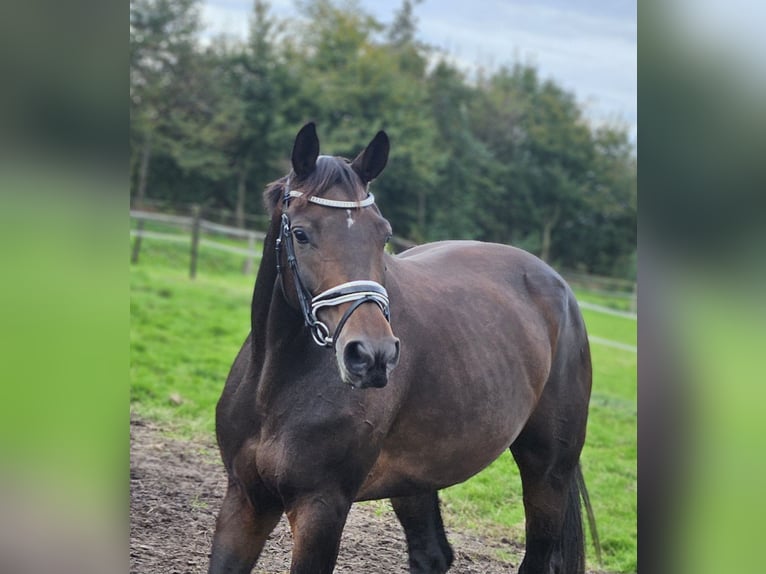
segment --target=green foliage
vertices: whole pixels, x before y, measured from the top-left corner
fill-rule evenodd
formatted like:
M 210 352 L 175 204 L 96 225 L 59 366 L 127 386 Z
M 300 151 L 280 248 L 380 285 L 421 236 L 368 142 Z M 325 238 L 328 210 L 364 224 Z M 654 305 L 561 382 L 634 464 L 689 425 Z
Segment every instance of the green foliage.
M 265 0 L 255 1 L 249 38 L 245 43 L 219 38 L 203 48 L 197 37 L 196 0 L 142 0 L 131 3 L 132 195 L 139 201 L 146 187 L 148 196 L 182 202 L 196 201 L 243 212 L 260 212 L 263 185 L 288 171 L 291 141 L 301 124 L 311 119 L 319 124 L 323 152 L 353 158 L 379 129 L 385 129 L 393 142 L 388 168 L 374 185 L 379 202 L 398 236 L 418 241 L 448 238 L 470 238 L 518 244 L 561 266 L 607 275 L 632 276 L 635 272 L 636 218 L 635 156 L 625 128 L 617 126 L 590 127 L 573 95 L 550 79 L 542 79 L 534 66 L 517 63 L 494 72 L 460 71 L 443 56 L 417 40 L 416 0 L 404 0 L 387 28 L 351 0 L 304 0 L 290 21 L 273 17 Z
M 152 154 L 170 154 L 180 145 L 176 123 L 177 111 L 188 106 L 197 86 L 195 70 L 199 64 L 196 52 L 197 35 L 200 30 L 200 23 L 198 11 L 199 0 L 132 0 L 130 6 L 130 54 L 131 172 L 136 187 L 140 186 L 140 157 L 144 152 L 150 160 Z

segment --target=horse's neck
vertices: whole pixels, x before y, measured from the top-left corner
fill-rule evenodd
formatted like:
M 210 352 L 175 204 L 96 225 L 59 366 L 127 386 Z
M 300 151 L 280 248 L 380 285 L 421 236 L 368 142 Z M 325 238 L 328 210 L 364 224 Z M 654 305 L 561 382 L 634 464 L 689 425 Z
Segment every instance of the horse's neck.
M 253 382 L 255 383 L 256 403 L 262 410 L 262 414 L 268 411 L 278 393 L 285 388 L 286 373 L 295 368 L 296 357 L 301 357 L 300 365 L 311 364 L 306 347 L 309 340 L 301 315 L 289 305 L 284 296 L 280 283 L 272 278 L 272 289 L 264 295 L 269 297 L 269 303 L 264 305 L 259 301 L 259 308 L 253 310 L 254 323 L 252 340 L 254 361 Z
M 290 340 L 284 337 L 293 337 L 301 331 L 303 324 L 302 318 L 288 304 L 284 298 L 276 269 L 276 239 L 279 233 L 279 218 L 274 218 L 264 241 L 264 250 L 256 280 L 252 299 L 251 312 L 252 356 L 256 376 L 260 376 L 267 352 L 275 353 Z
M 268 319 L 274 290 L 279 288 L 277 281 L 276 258 L 275 248 L 279 230 L 279 219 L 274 217 L 264 240 L 264 249 L 255 283 L 251 306 L 251 324 L 253 363 L 256 367 L 257 371 L 261 371 L 266 348 Z

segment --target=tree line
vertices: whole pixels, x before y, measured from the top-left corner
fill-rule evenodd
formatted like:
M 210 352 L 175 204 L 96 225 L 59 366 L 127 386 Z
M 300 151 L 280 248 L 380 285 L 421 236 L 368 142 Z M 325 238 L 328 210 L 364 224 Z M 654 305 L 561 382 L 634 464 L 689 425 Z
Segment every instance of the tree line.
M 600 274 L 627 277 L 635 276 L 636 232 L 636 158 L 626 127 L 618 125 L 590 125 L 574 96 L 551 79 L 543 79 L 534 65 L 517 62 L 490 72 L 478 67 L 467 73 L 452 64 L 447 56 L 417 40 L 416 0 L 404 0 L 389 25 L 383 25 L 352 0 L 305 0 L 298 2 L 294 18 L 278 19 L 264 0 L 254 0 L 247 41 L 223 37 L 203 40 L 199 0 L 131 0 L 130 17 L 131 200 L 138 203 L 149 197 L 174 202 L 197 202 L 233 210 L 241 226 L 247 213 L 262 213 L 261 189 L 290 169 L 288 159 L 295 132 L 309 119 L 317 122 L 324 152 L 353 158 L 378 129 L 385 129 L 393 143 L 388 168 L 374 186 L 377 200 L 398 236 L 420 242 L 448 238 L 470 238 L 518 245 L 562 267 Z

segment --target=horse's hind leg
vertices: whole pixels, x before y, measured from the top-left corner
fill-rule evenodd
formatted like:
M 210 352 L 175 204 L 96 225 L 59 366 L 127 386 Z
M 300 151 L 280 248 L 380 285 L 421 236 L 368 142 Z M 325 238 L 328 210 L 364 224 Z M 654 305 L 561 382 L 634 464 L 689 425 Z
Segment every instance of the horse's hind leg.
M 397 516 L 404 529 L 407 542 L 409 559 L 410 574 L 444 574 L 449 568 L 453 560 L 453 553 L 446 537 L 440 512 L 439 505 L 438 492 L 434 491 L 425 494 L 391 499 L 392 505 Z
M 256 507 L 237 484 L 230 483 L 217 519 L 208 574 L 249 574 L 258 558 L 269 535 L 278 522 L 282 514 L 282 508 L 265 500 Z
M 534 456 L 529 451 L 523 452 L 518 448 L 513 452 L 519 466 L 522 479 L 523 494 L 526 517 L 526 540 L 525 555 L 519 570 L 519 574 L 582 574 L 584 570 L 584 554 L 578 490 L 574 478 L 574 470 L 563 466 L 556 465 L 546 468 L 541 460 L 533 460 Z
M 510 447 L 521 473 L 526 520 L 526 552 L 518 574 L 581 574 L 584 570 L 584 543 L 577 476 L 580 453 L 584 442 L 590 386 L 590 366 L 588 360 L 586 368 L 569 370 L 574 376 L 568 380 L 562 373 L 568 369 L 559 369 L 548 381 L 536 409 L 521 433 Z

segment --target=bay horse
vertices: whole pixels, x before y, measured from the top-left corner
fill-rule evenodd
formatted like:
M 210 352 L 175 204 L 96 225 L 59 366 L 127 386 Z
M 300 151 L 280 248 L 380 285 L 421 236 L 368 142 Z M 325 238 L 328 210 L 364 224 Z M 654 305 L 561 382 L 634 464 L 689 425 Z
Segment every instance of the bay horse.
M 216 433 L 229 484 L 217 520 L 208 573 L 250 573 L 281 514 L 287 515 L 293 538 L 291 574 L 323 574 L 333 572 L 347 515 L 354 501 L 389 498 L 405 533 L 411 574 L 443 574 L 454 561 L 439 509 L 438 490 L 469 479 L 510 448 L 520 470 L 526 521 L 526 546 L 520 574 L 577 574 L 584 572 L 584 544 L 579 495 L 588 502 L 578 461 L 585 437 L 592 374 L 588 338 L 578 306 L 565 280 L 535 256 L 509 246 L 471 241 L 446 241 L 419 246 L 392 257 L 384 248 L 393 231 L 375 204 L 369 185 L 387 165 L 390 141 L 382 130 L 354 160 L 319 155 L 319 142 L 313 122 L 299 131 L 292 148 L 292 172 L 267 187 L 264 197 L 271 218 L 252 298 L 250 333 L 234 361 L 216 410 Z

